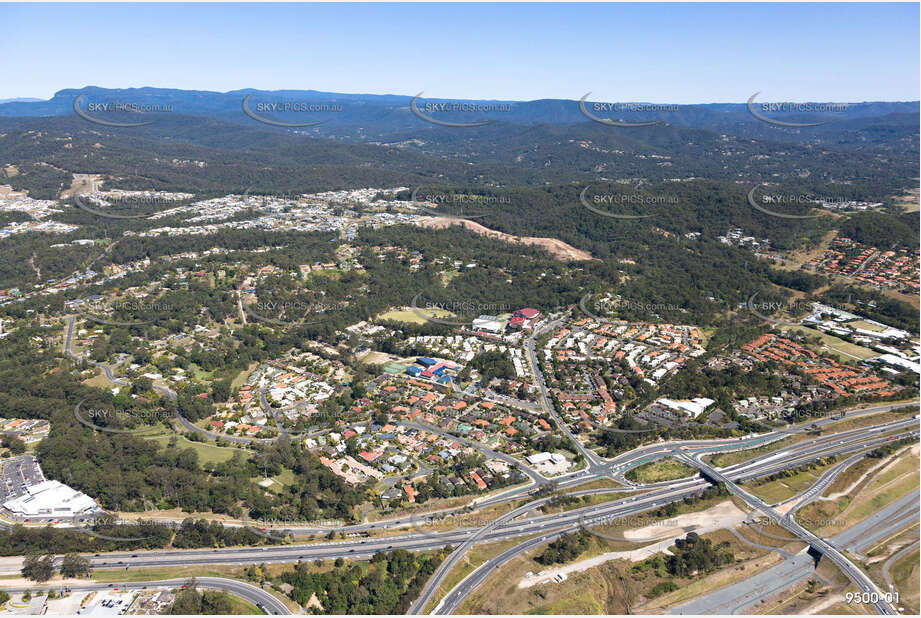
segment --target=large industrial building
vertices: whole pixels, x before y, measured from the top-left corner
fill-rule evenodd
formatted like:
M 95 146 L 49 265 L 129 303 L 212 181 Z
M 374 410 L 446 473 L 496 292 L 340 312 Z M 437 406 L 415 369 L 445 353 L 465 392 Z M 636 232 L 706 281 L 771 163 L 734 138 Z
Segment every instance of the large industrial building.
M 24 493 L 3 503 L 3 507 L 13 516 L 20 519 L 49 517 L 62 518 L 85 517 L 98 511 L 99 507 L 92 498 L 55 480 L 45 480 L 37 484 L 26 487 Z
M 481 315 L 472 321 L 472 330 L 477 331 L 482 331 L 494 334 L 500 333 L 506 328 L 506 321 L 502 320 L 495 316 L 485 315 Z

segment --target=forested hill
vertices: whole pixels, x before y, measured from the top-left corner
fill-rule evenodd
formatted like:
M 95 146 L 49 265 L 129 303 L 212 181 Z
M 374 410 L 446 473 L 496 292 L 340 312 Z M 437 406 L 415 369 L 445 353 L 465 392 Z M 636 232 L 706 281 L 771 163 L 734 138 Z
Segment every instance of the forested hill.
M 247 125 L 211 118 L 173 113 L 143 127 L 116 128 L 97 125 L 75 116 L 0 118 L 0 164 L 15 164 L 21 173 L 8 178 L 0 165 L 0 182 L 30 190 L 33 197 L 52 198 L 68 172 L 109 174 L 108 187 L 206 192 L 308 192 L 351 187 L 414 186 L 424 182 L 460 186 L 511 187 L 627 179 L 682 182 L 697 178 L 749 183 L 771 182 L 789 191 L 872 200 L 904 193 L 918 176 L 916 119 L 891 118 L 888 131 L 877 125 L 873 139 L 857 133 L 841 134 L 837 145 L 797 144 L 727 135 L 712 130 L 665 125 L 619 130 L 590 122 L 563 126 L 543 125 L 528 127 L 501 122 L 478 129 L 450 129 L 422 123 L 422 128 L 393 135 L 391 140 L 375 144 L 346 143 L 317 135 L 284 131 L 254 122 Z

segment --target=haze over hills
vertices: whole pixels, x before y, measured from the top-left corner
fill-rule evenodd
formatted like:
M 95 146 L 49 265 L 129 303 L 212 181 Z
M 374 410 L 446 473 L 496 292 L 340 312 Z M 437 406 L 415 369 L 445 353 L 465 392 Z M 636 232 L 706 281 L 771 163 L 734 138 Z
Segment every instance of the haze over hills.
M 853 103 L 839 112 L 774 115 L 786 121 L 832 122 L 818 126 L 790 128 L 756 119 L 745 103 L 677 106 L 677 111 L 619 112 L 596 111 L 591 114 L 634 122 L 659 121 L 651 126 L 613 127 L 592 121 L 581 112 L 578 101 L 548 100 L 526 102 L 452 101 L 478 107 L 473 111 L 424 112 L 437 120 L 468 122 L 488 118 L 494 122 L 476 127 L 437 126 L 410 111 L 410 96 L 349 94 L 291 90 L 272 92 L 240 90 L 225 93 L 154 88 L 118 89 L 89 88 L 60 90 L 50 101 L 0 103 L 0 162 L 55 166 L 68 172 L 113 174 L 144 177 L 124 184 L 164 189 L 215 190 L 254 187 L 277 190 L 320 190 L 332 187 L 383 186 L 385 180 L 456 185 L 512 186 L 641 178 L 656 181 L 708 178 L 732 182 L 777 182 L 831 195 L 873 199 L 907 190 L 917 175 L 918 103 Z M 325 106 L 342 110 L 277 113 L 259 110 L 259 104 L 293 103 Z M 257 121 L 243 112 L 242 101 L 251 94 L 250 107 L 261 118 L 286 122 L 323 122 L 310 127 L 281 127 Z M 124 122 L 150 121 L 145 127 L 111 127 L 80 117 L 73 111 L 76 99 L 87 117 Z M 168 111 L 103 113 L 94 107 L 108 102 Z M 26 168 L 12 183 L 40 195 L 42 183 Z M 205 162 L 207 166 L 180 169 L 172 160 Z M 420 111 L 433 100 L 419 99 Z M 31 170 L 48 176 L 50 168 Z M 507 104 L 507 111 L 487 111 Z
M 921 158 L 917 3 L 627 3 L 154 3 L 11 4 L 3 15 L 6 89 L 0 98 L 0 558 L 0 613 L 67 615 L 501 615 L 852 614 L 919 615 L 919 394 L 921 390 Z
M 140 106 L 168 106 L 174 114 L 203 116 L 245 124 L 258 124 L 242 112 L 242 101 L 252 94 L 251 107 L 264 103 L 298 102 L 316 105 L 340 106 L 342 111 L 307 113 L 259 113 L 263 117 L 290 122 L 322 121 L 322 125 L 298 130 L 316 135 L 363 141 L 387 140 L 404 133 L 438 129 L 410 113 L 411 95 L 381 95 L 334 93 L 311 90 L 264 91 L 252 89 L 219 92 L 145 87 L 141 88 L 113 89 L 89 86 L 60 90 L 48 101 L 13 101 L 0 103 L 0 116 L 57 116 L 74 114 L 73 101 L 82 95 L 81 104 L 111 102 L 129 103 Z M 653 104 L 665 109 L 606 112 L 593 107 L 594 100 L 586 100 L 586 108 L 596 116 L 634 122 L 652 122 L 731 133 L 735 135 L 780 141 L 834 143 L 840 133 L 866 130 L 868 120 L 902 125 L 914 122 L 919 112 L 919 102 L 848 102 L 842 109 L 830 112 L 794 111 L 768 115 L 789 122 L 809 123 L 829 122 L 809 130 L 781 127 L 760 121 L 751 114 L 745 102 L 753 93 L 742 93 L 739 103 L 716 103 L 693 105 L 673 105 L 666 101 Z M 417 106 L 422 109 L 426 104 L 455 103 L 477 108 L 471 111 L 438 111 L 425 113 L 443 120 L 458 122 L 490 120 L 495 124 L 526 125 L 571 125 L 587 123 L 588 119 L 580 110 L 578 98 L 525 101 L 469 100 L 438 98 L 433 91 L 418 99 Z M 771 101 L 769 93 L 760 93 L 754 105 L 758 111 L 761 105 Z M 609 101 L 608 103 L 646 103 L 642 102 Z M 813 107 L 826 104 L 813 101 Z

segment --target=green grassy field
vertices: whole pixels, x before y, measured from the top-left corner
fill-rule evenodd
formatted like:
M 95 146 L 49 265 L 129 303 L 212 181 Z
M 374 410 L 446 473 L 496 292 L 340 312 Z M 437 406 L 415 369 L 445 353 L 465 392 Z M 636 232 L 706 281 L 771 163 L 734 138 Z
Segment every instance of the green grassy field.
M 918 583 L 919 579 L 918 575 L 919 569 L 919 552 L 915 551 L 899 560 L 893 567 L 891 571 L 893 581 L 902 598 L 901 603 L 906 609 L 906 615 L 918 614 L 919 608 L 919 590 Z
M 787 477 L 768 482 L 762 485 L 749 487 L 749 491 L 764 500 L 769 504 L 776 504 L 784 501 L 804 491 L 818 480 L 821 474 L 833 464 L 812 470 L 800 472 L 791 477 Z
M 854 328 L 859 328 L 875 332 L 880 332 L 884 330 L 884 329 L 878 326 L 874 325 L 862 320 L 857 320 L 849 323 L 847 325 Z
M 626 478 L 642 483 L 653 483 L 690 477 L 696 474 L 697 470 L 685 464 L 670 458 L 666 458 L 649 462 L 632 469 L 625 474 Z
M 247 369 L 237 374 L 231 383 L 231 390 L 238 388 L 243 385 L 245 381 L 248 376 L 259 364 L 258 362 L 252 362 Z
M 240 452 L 240 449 L 229 447 L 220 447 L 212 444 L 190 441 L 181 436 L 177 436 L 177 448 L 193 448 L 198 454 L 200 463 L 219 463 L 224 462 L 232 458 L 235 453 Z M 174 435 L 170 433 L 146 438 L 165 446 Z
M 427 322 L 420 313 L 426 315 L 437 318 L 451 318 L 454 314 L 446 310 L 436 309 L 420 309 L 416 310 L 411 309 L 401 310 L 391 310 L 377 316 L 376 320 L 389 320 L 408 323 L 421 324 Z
M 878 353 L 866 348 L 856 345 L 814 329 L 801 326 L 791 329 L 811 337 L 818 337 L 827 348 L 836 355 L 841 360 L 853 360 L 858 359 L 863 360 L 878 355 Z
M 86 385 L 97 388 L 108 390 L 115 387 L 116 385 L 109 381 L 105 376 L 100 368 L 98 375 L 82 382 Z

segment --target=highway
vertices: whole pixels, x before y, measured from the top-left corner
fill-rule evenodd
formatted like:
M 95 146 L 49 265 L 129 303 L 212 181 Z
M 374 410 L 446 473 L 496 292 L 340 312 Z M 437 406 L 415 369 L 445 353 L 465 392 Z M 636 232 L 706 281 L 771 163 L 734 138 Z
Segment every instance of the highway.
M 766 569 L 743 581 L 707 593 L 671 609 L 670 614 L 730 614 L 749 613 L 765 598 L 779 593 L 805 578 L 823 579 L 816 571 L 814 557 L 802 552 Z M 890 535 L 892 529 L 903 529 L 917 524 L 918 491 L 908 494 L 829 539 L 831 543 L 838 547 L 850 546 L 856 541 L 860 548 L 877 543 Z M 861 610 L 854 606 L 855 611 Z M 880 526 L 881 522 L 887 525 Z
M 416 552 L 437 549 L 450 545 L 456 548 L 478 532 L 478 528 L 440 531 L 413 532 L 388 536 L 352 539 L 332 542 L 262 547 L 241 547 L 216 549 L 129 551 L 87 556 L 93 569 L 184 565 L 195 564 L 248 564 L 264 562 L 292 562 L 303 560 L 369 557 L 378 552 L 401 548 Z M 672 482 L 669 487 L 656 488 L 638 495 L 549 515 L 537 515 L 528 520 L 504 521 L 477 538 L 477 542 L 488 542 L 535 534 L 544 534 L 562 527 L 577 528 L 620 517 L 638 514 L 697 493 L 709 486 L 707 480 L 697 477 Z M 734 479 L 754 478 L 776 472 L 800 463 L 800 459 L 791 460 L 762 456 L 760 465 L 753 467 L 749 461 L 743 469 L 737 468 L 730 473 Z M 857 440 L 835 446 L 834 452 L 841 454 L 885 442 L 885 437 L 874 437 L 871 441 Z M 0 573 L 15 574 L 21 567 L 21 557 L 0 558 Z M 611 489 L 593 490 L 597 493 L 619 491 Z M 816 445 L 822 455 L 827 453 L 824 446 Z M 398 520 L 405 525 L 413 523 L 408 519 Z M 905 431 L 903 435 L 913 435 L 918 432 Z
M 210 577 L 195 577 L 196 588 L 219 590 L 230 593 L 252 603 L 268 614 L 275 615 L 291 615 L 290 611 L 285 604 L 271 593 L 249 583 L 231 579 Z M 58 584 L 52 588 L 64 587 L 74 592 L 85 592 L 105 590 L 127 589 L 176 588 L 187 584 L 190 578 L 178 578 L 162 580 L 107 583 L 99 583 L 91 582 L 62 585 Z M 36 585 L 20 587 L 2 587 L 5 591 L 13 593 L 21 593 L 28 590 L 35 591 Z
M 420 596 L 412 606 L 409 613 L 418 613 L 423 609 L 449 572 L 456 565 L 472 544 L 509 519 L 519 509 L 504 516 L 495 522 L 483 527 L 475 536 L 470 538 L 450 555 L 428 581 Z M 677 447 L 656 447 L 649 453 L 631 454 L 623 466 L 632 466 L 644 461 L 655 459 L 670 453 L 674 455 L 682 449 L 692 448 L 697 453 L 712 452 L 713 448 L 721 449 L 725 446 L 718 441 L 714 443 L 689 442 Z M 859 437 L 865 434 L 865 430 L 854 430 L 834 436 L 837 440 L 826 437 L 820 446 L 817 440 L 807 446 L 814 450 L 826 448 L 835 441 L 840 447 L 851 437 Z M 883 425 L 883 430 L 910 427 L 917 425 L 912 418 Z M 747 470 L 754 466 L 744 464 L 737 467 L 733 474 L 742 478 L 755 471 L 760 475 L 764 475 L 761 469 Z M 801 454 L 797 457 L 790 454 L 784 457 L 783 466 L 787 468 L 805 458 L 816 458 L 807 454 Z M 459 589 L 452 591 L 453 596 L 460 602 L 473 588 L 463 586 Z M 664 487 L 675 487 L 677 483 L 672 481 L 654 485 Z M 442 603 L 451 608 L 450 594 Z M 808 451 L 807 447 L 801 446 L 793 450 Z M 777 457 L 768 457 L 764 460 L 780 459 Z
M 563 533 L 619 517 L 638 514 L 698 493 L 709 485 L 702 477 L 683 480 L 635 487 L 646 494 L 515 523 L 517 517 L 534 509 L 540 502 L 530 503 L 479 528 L 409 534 L 319 544 L 206 550 L 116 552 L 89 558 L 94 568 L 228 563 L 275 562 L 368 556 L 397 547 L 413 551 L 438 549 L 449 545 L 458 547 L 433 575 L 410 610 L 417 614 L 428 602 L 450 570 L 473 544 L 536 534 L 542 535 L 510 549 L 501 556 L 513 556 Z M 820 457 L 850 455 L 899 437 L 917 436 L 917 420 L 910 418 L 803 441 L 788 448 L 719 470 L 701 461 L 701 455 L 755 447 L 841 419 L 829 418 L 742 439 L 678 441 L 644 446 L 610 459 L 603 459 L 582 444 L 554 410 L 533 348 L 539 333 L 560 323 L 561 317 L 537 329 L 524 344 L 540 391 L 540 403 L 582 455 L 587 468 L 553 479 L 558 490 L 599 478 L 622 475 L 625 470 L 662 457 L 678 457 L 699 468 L 713 480 L 722 482 L 755 509 L 774 519 L 830 559 L 865 592 L 879 592 L 871 580 L 831 544 L 806 530 L 790 517 L 784 517 L 737 486 L 736 482 L 768 475 Z M 509 461 L 530 477 L 532 484 L 478 502 L 478 508 L 528 496 L 551 482 L 505 454 L 486 449 L 485 455 Z M 440 602 L 436 613 L 451 613 L 491 570 L 503 564 L 492 559 L 459 584 Z M 337 530 L 350 533 L 379 529 L 402 528 L 413 521 L 400 519 L 342 527 Z M 910 404 L 881 405 L 848 414 L 848 418 L 885 411 Z M 330 528 L 291 528 L 292 533 L 323 533 Z M 70 344 L 74 322 L 70 317 L 64 350 L 70 355 Z M 888 604 L 882 601 L 874 606 L 880 613 L 894 613 Z M 1 568 L 19 570 L 6 559 L 0 559 Z M 830 483 L 838 473 L 830 471 L 820 482 Z M 403 423 L 427 431 L 438 431 L 428 426 Z M 822 493 L 819 489 L 806 500 Z M 483 451 L 483 445 L 469 443 Z M 885 435 L 900 431 L 894 438 Z
M 832 484 L 841 473 L 866 455 L 864 453 L 858 453 L 835 465 L 831 468 L 825 471 L 815 483 L 803 492 L 784 502 L 784 504 L 793 503 L 793 505 L 784 517 L 792 518 L 795 512 L 820 497 L 827 487 Z
M 662 504 L 694 494 L 709 486 L 708 482 L 700 477 L 670 482 L 673 487 L 680 486 L 677 494 L 660 501 L 661 495 L 657 492 L 650 504 L 648 499 L 632 509 L 625 509 L 616 515 L 611 515 L 614 506 L 623 504 L 625 500 L 574 511 L 583 511 L 591 514 L 574 525 L 567 525 L 561 517 L 560 522 L 564 527 L 545 534 L 546 528 L 534 530 L 540 537 L 530 539 L 507 550 L 483 564 L 451 590 L 436 608 L 435 614 L 452 614 L 466 597 L 484 581 L 493 571 L 512 558 L 553 540 L 566 533 L 603 522 L 612 518 L 638 514 L 651 509 L 651 505 Z M 764 455 L 753 460 L 725 468 L 734 480 L 748 480 L 800 465 L 811 456 L 812 459 L 833 455 L 838 456 L 858 451 L 864 451 L 889 441 L 875 426 L 862 431 L 864 436 L 852 436 L 850 440 L 836 440 L 834 445 L 807 442 L 796 457 L 777 457 L 773 454 Z M 912 428 L 897 435 L 895 439 L 918 435 L 917 422 L 912 418 L 885 425 L 898 425 Z M 652 492 L 640 496 L 644 498 L 652 496 Z M 685 451 L 673 450 L 675 456 Z M 698 456 L 703 455 L 706 451 L 700 450 Z M 815 450 L 814 454 L 807 453 L 811 449 Z M 627 500 L 637 500 L 638 496 Z
M 296 560 L 332 559 L 342 556 L 353 558 L 366 557 L 398 547 L 412 551 L 434 550 L 448 545 L 466 547 L 476 542 L 490 542 L 526 535 L 537 534 L 542 535 L 514 547 L 475 572 L 448 594 L 440 605 L 437 613 L 450 613 L 490 572 L 512 557 L 568 532 L 616 518 L 638 514 L 701 491 L 709 485 L 703 478 L 691 478 L 669 483 L 667 487 L 652 489 L 644 494 L 554 515 L 538 516 L 524 522 L 511 521 L 514 517 L 534 509 L 537 504 L 529 504 L 515 510 L 514 515 L 492 523 L 484 529 L 458 530 L 443 532 L 430 531 L 425 533 L 317 544 L 258 548 L 235 548 L 216 550 L 193 550 L 108 553 L 90 558 L 93 568 L 111 568 L 225 563 L 248 564 L 255 562 L 292 562 Z M 868 428 L 842 440 L 832 440 L 833 435 L 820 442 L 800 444 L 795 454 L 778 458 L 773 453 L 725 469 L 733 478 L 742 480 L 770 474 L 821 456 L 848 454 L 856 450 L 865 450 L 888 441 L 887 431 L 902 426 L 913 427 L 914 431 L 904 431 L 895 438 L 918 434 L 912 419 L 906 419 L 878 427 Z M 20 559 L 0 559 L 0 571 L 14 573 L 21 567 Z M 440 577 L 432 577 L 426 599 L 438 586 Z M 414 607 L 419 612 L 427 600 Z M 616 491 L 600 489 L 594 492 Z
M 781 516 L 777 511 L 765 504 L 762 500 L 742 489 L 731 479 L 711 466 L 701 461 L 699 456 L 693 457 L 684 455 L 683 460 L 696 466 L 712 479 L 724 483 L 731 491 L 748 505 L 764 514 L 807 543 L 815 550 L 828 558 L 863 592 L 883 597 L 876 585 L 860 568 L 855 565 L 836 547 L 805 528 L 792 518 Z M 898 613 L 886 600 L 880 598 L 872 604 L 877 613 L 891 615 Z

